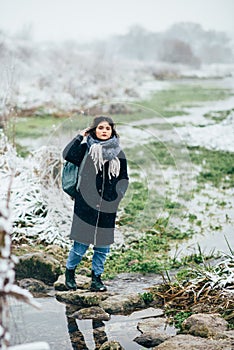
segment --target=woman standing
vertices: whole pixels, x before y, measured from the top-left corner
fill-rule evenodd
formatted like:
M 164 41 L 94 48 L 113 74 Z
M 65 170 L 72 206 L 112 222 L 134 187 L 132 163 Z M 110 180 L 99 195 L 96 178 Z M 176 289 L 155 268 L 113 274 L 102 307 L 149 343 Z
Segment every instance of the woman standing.
M 119 144 L 119 138 L 115 129 L 115 125 L 111 117 L 99 116 L 94 119 L 90 128 L 84 130 L 67 145 L 63 152 L 63 158 L 79 167 L 85 155 L 88 152 L 83 169 L 79 189 L 75 197 L 73 218 L 70 237 L 74 242 L 67 259 L 65 276 L 67 289 L 76 290 L 75 273 L 76 268 L 91 243 L 93 245 L 92 270 L 92 274 L 91 291 L 106 291 L 107 289 L 101 279 L 107 255 L 110 250 L 110 246 L 114 241 L 114 232 L 116 215 L 118 206 L 126 191 L 128 186 L 127 162 L 125 156 Z

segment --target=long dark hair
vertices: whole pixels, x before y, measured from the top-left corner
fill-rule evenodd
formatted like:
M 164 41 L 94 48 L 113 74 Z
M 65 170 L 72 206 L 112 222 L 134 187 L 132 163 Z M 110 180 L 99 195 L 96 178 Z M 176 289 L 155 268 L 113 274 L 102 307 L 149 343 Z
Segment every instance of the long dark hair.
M 95 139 L 97 139 L 95 131 L 97 127 L 101 122 L 105 121 L 111 126 L 112 132 L 111 137 L 115 136 L 118 137 L 120 136 L 116 133 L 115 124 L 111 117 L 105 116 L 96 116 L 93 120 L 92 124 L 91 125 L 87 131 L 88 134 Z

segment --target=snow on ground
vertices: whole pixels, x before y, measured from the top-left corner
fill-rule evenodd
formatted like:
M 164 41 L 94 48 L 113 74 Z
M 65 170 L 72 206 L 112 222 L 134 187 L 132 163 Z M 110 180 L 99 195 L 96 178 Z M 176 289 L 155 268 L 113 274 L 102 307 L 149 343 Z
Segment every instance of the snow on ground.
M 139 142 L 140 139 L 144 144 L 150 138 L 162 141 L 172 141 L 176 143 L 183 143 L 192 146 L 201 146 L 210 149 L 234 152 L 234 110 L 231 111 L 234 107 L 234 95 L 224 100 L 199 103 L 199 106 L 182 109 L 188 114 L 166 118 L 162 116 L 158 116 L 151 118 L 143 119 L 130 123 L 130 127 L 129 132 L 136 136 L 135 142 Z M 205 114 L 218 111 L 230 111 L 230 113 L 223 121 L 219 122 L 205 117 Z M 227 79 L 224 86 L 234 87 L 233 78 Z M 163 124 L 167 125 L 166 131 L 159 128 L 157 130 L 157 124 Z M 139 128 L 142 124 L 143 130 L 137 129 L 131 128 L 135 126 Z M 151 127 L 152 123 L 155 126 Z
M 177 130 L 181 136 L 181 137 L 188 145 L 193 146 L 200 146 L 204 147 L 208 149 L 219 150 L 225 151 L 234 152 L 234 111 L 229 117 L 219 124 L 209 125 L 205 127 L 201 128 L 202 127 L 189 126 L 178 129 Z
M 178 123 L 184 124 L 184 126 L 176 127 L 175 130 L 184 142 L 191 146 L 201 146 L 210 149 L 227 151 L 234 152 L 234 109 L 234 97 L 232 97 L 222 101 L 218 101 L 213 103 L 206 103 L 201 107 L 193 107 L 188 110 L 189 114 L 185 116 L 172 117 L 169 121 L 173 124 Z M 231 111 L 227 118 L 222 121 L 217 123 L 216 121 L 204 117 L 205 114 L 210 112 L 217 111 L 227 111 L 229 110 Z
M 179 244 L 179 248 L 174 245 L 171 252 L 171 256 L 178 254 L 179 257 L 194 253 L 198 250 L 198 244 L 202 251 L 207 254 L 213 251 L 216 251 L 230 253 L 226 240 L 228 241 L 231 247 L 234 247 L 234 238 L 233 233 L 234 217 L 233 213 L 234 201 L 234 188 L 222 189 L 206 184 L 205 188 L 198 192 L 194 192 L 188 201 L 183 201 L 183 204 L 186 208 L 183 219 L 181 217 L 173 218 L 173 224 L 181 228 L 182 231 L 192 230 L 196 233 L 189 239 Z M 190 221 L 190 215 L 191 215 L 197 218 L 193 222 Z
M 188 70 L 183 74 L 184 76 L 202 78 L 200 79 L 209 78 L 221 78 L 231 76 L 230 71 L 233 72 L 234 70 L 234 64 L 231 65 L 214 63 L 212 64 L 203 64 L 197 69 L 192 69 Z

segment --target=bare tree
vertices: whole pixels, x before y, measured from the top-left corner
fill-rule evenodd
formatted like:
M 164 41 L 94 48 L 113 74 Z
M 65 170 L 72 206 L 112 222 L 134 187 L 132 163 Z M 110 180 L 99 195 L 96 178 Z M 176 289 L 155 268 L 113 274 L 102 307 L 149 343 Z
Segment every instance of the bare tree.
M 200 62 L 198 58 L 194 55 L 190 45 L 180 40 L 175 39 L 171 39 L 165 41 L 162 46 L 162 50 L 160 56 L 161 60 L 166 62 L 175 63 L 180 63 L 192 65 L 197 66 L 199 66 Z

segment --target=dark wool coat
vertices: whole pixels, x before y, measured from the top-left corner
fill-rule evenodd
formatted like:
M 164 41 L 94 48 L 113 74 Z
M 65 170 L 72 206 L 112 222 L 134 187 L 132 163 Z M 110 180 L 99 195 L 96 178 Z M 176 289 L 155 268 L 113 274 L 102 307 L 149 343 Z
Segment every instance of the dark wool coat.
M 108 170 L 109 162 L 106 162 L 101 170 L 96 174 L 94 163 L 90 155 L 88 154 L 82 171 L 79 189 L 74 200 L 74 210 L 70 238 L 84 244 L 92 244 L 96 246 L 103 246 L 112 244 L 114 241 L 114 233 L 116 214 L 120 200 L 123 198 L 128 186 L 127 162 L 123 150 L 118 155 L 120 162 L 120 172 L 118 177 L 108 177 Z M 63 152 L 64 159 L 75 164 L 79 167 L 87 150 L 87 143 L 82 143 L 83 135 L 78 135 L 66 146 Z

